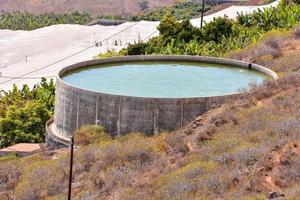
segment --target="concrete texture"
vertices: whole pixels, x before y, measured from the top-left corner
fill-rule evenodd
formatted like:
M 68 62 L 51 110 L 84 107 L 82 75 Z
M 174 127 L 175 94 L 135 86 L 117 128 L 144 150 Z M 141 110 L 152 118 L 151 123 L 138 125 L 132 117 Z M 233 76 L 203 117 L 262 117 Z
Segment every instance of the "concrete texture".
M 47 77 L 51 78 L 55 77 L 59 70 L 69 65 L 91 59 L 101 52 L 105 52 L 109 49 L 114 49 L 118 50 L 127 46 L 127 43 L 133 43 L 140 39 L 145 40 L 158 35 L 157 27 L 160 22 L 139 21 L 141 22 L 129 22 L 116 26 L 102 26 L 98 25 L 92 26 L 70 25 L 56 25 L 43 28 L 32 31 L 22 31 L 0 30 L 0 72 L 2 75 L 0 78 L 0 88 L 6 90 L 11 89 L 13 84 L 20 86 L 27 83 L 30 87 L 39 82 L 41 77 Z M 214 17 L 222 17 L 225 15 L 234 20 L 239 12 L 250 13 L 260 9 L 278 5 L 278 0 L 270 4 L 262 6 L 232 6 L 208 16 L 204 16 L 204 21 L 208 22 L 212 21 Z M 190 20 L 194 26 L 200 26 L 200 18 Z M 103 41 L 101 46 L 95 47 L 95 41 Z M 114 46 L 115 40 L 122 41 L 122 45 Z M 91 48 L 84 50 L 86 48 L 91 46 Z
M 255 70 L 262 72 L 274 79 L 278 78 L 275 72 L 261 66 L 241 61 L 209 57 L 189 56 L 130 56 L 128 57 L 117 57 L 113 58 L 88 61 L 69 66 L 61 70 L 58 75 L 56 81 L 56 96 L 54 122 L 48 124 L 47 130 L 49 136 L 53 135 L 60 140 L 68 141 L 74 131 L 84 125 L 101 125 L 105 127 L 112 136 L 119 136 L 131 132 L 141 132 L 149 134 L 155 134 L 164 131 L 170 131 L 182 128 L 193 120 L 198 116 L 201 115 L 216 105 L 221 103 L 228 99 L 237 98 L 239 94 L 223 96 L 190 98 L 149 98 L 124 96 L 108 94 L 87 90 L 73 86 L 63 81 L 61 78 L 64 74 L 76 69 L 83 68 L 89 66 L 110 63 L 120 63 L 136 61 L 181 61 L 205 63 L 219 64 Z
M 40 151 L 41 151 L 41 144 L 33 143 L 20 143 L 3 149 L 0 149 L 0 157 L 3 156 L 7 156 L 12 154 L 16 154 L 16 156 L 21 157 L 23 157 L 31 155 Z

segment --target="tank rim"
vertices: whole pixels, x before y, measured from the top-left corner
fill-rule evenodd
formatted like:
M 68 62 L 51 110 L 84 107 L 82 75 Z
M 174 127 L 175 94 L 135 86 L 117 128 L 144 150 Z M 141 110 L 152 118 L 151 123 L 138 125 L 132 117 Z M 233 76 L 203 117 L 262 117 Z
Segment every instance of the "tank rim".
M 69 87 L 75 88 L 84 92 L 92 92 L 96 94 L 105 95 L 110 95 L 116 97 L 148 99 L 171 99 L 175 100 L 186 99 L 192 99 L 217 97 L 234 97 L 238 95 L 243 94 L 243 92 L 237 92 L 229 94 L 210 96 L 205 96 L 183 97 L 147 97 L 139 96 L 121 95 L 109 93 L 106 93 L 80 87 L 69 83 L 63 80 L 63 75 L 75 70 L 96 65 L 100 65 L 116 63 L 131 62 L 156 61 L 163 61 L 199 62 L 210 64 L 218 64 L 226 66 L 241 68 L 246 68 L 250 70 L 254 70 L 265 75 L 274 80 L 278 80 L 278 75 L 270 69 L 260 65 L 243 61 L 232 59 L 213 57 L 199 56 L 175 55 L 139 55 L 137 56 L 120 56 L 108 58 L 100 59 L 94 59 L 77 63 L 72 65 L 70 65 L 61 69 L 56 76 L 56 82 L 61 82 L 65 85 Z

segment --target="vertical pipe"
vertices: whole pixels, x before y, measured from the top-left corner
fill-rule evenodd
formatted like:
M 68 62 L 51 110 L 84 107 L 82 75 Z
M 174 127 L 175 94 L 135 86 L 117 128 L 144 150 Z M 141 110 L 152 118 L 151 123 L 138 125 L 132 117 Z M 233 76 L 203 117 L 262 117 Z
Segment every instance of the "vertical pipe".
M 73 165 L 73 160 L 74 144 L 74 136 L 71 136 L 71 145 L 70 160 L 70 164 L 69 179 L 69 183 L 68 196 L 68 200 L 71 200 L 72 186 L 72 181 Z
M 205 0 L 202 0 L 202 4 L 201 17 L 201 22 L 200 27 L 202 30 L 203 26 L 203 20 L 204 16 L 205 4 Z

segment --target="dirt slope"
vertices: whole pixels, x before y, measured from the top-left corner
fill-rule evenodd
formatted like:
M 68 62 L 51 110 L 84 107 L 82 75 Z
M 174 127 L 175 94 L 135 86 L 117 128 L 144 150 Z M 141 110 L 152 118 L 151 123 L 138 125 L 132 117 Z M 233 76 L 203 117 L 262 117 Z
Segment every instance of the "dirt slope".
M 70 11 L 86 11 L 93 15 L 120 15 L 133 14 L 137 13 L 141 11 L 139 4 L 142 0 L 50 0 L 52 1 L 46 0 L 0 0 L 0 10 L 9 12 L 18 11 L 26 11 L 34 14 L 38 14 L 48 12 L 62 13 Z M 149 9 L 156 7 L 169 5 L 179 0 L 148 0 Z

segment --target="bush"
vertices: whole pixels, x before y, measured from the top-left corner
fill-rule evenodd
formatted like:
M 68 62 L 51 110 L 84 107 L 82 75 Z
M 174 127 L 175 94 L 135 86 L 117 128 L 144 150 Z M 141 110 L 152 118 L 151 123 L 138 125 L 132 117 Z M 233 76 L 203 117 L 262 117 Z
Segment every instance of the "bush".
M 130 55 L 142 55 L 146 54 L 146 52 L 147 44 L 142 42 L 138 42 L 140 43 L 133 44 L 129 44 L 126 50 L 127 50 L 127 54 Z
M 105 53 L 101 53 L 96 57 L 100 58 L 100 59 L 113 57 L 127 55 L 123 53 L 122 50 L 119 52 L 118 53 L 115 49 L 111 49 L 109 50 Z
M 184 154 L 188 152 L 188 149 L 186 145 L 184 140 L 183 139 L 183 135 L 179 133 L 169 133 L 171 134 L 167 134 L 166 137 L 165 141 L 169 149 L 170 153 L 180 153 Z
M 32 200 L 45 198 L 47 196 L 54 196 L 59 194 L 67 188 L 68 173 L 64 170 L 68 168 L 62 168 L 57 161 L 53 161 L 47 160 L 49 161 L 43 161 L 37 162 L 31 165 L 25 170 L 23 176 L 22 174 L 21 179 L 16 189 L 16 195 L 17 199 L 24 200 Z
M 261 158 L 264 156 L 267 150 L 265 148 L 253 147 L 247 147 L 245 148 L 239 148 L 237 152 L 234 155 L 234 159 L 237 164 L 238 165 L 242 167 L 240 168 L 244 168 L 248 166 L 252 166 L 255 163 Z
M 0 167 L 0 192 L 3 191 L 8 191 L 14 189 L 19 181 L 22 171 L 22 167 L 20 162 L 17 160 L 13 160 L 11 161 L 1 162 Z
M 75 139 L 76 144 L 81 145 L 88 145 L 94 143 L 105 142 L 110 141 L 112 140 L 110 136 L 109 136 L 104 128 L 100 126 L 92 125 L 82 126 L 79 130 L 78 129 L 75 133 Z
M 211 41 L 220 42 L 223 37 L 227 38 L 228 37 L 233 33 L 232 26 L 233 28 L 233 21 L 226 18 L 222 18 L 218 17 L 220 18 L 216 18 L 211 22 L 205 25 L 203 29 L 204 31 L 204 39 L 207 41 Z
M 167 13 L 163 18 L 160 23 L 158 27 L 156 28 L 158 29 L 163 40 L 164 44 L 171 42 L 172 38 L 176 38 L 178 33 L 178 29 L 180 24 L 181 23 L 177 22 L 175 17 L 170 14 L 172 13 Z

